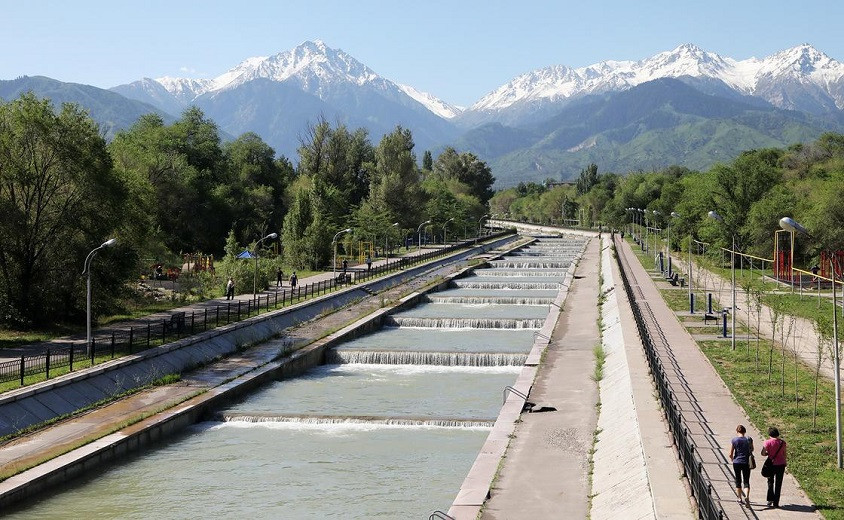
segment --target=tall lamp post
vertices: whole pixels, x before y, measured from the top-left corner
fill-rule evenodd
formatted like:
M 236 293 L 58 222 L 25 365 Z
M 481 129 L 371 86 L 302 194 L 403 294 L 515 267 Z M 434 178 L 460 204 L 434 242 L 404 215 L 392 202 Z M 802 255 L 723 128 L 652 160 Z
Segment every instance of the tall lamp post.
M 277 233 L 273 232 L 260 239 L 256 243 L 254 252 L 255 262 L 255 268 L 253 274 L 253 302 L 257 296 L 257 280 L 259 248 L 261 243 L 265 240 L 272 240 L 278 237 Z
M 830 261 L 832 282 L 833 310 L 833 354 L 835 397 L 836 439 L 836 455 L 837 467 L 841 470 L 844 466 L 844 460 L 842 460 L 842 439 L 841 416 L 841 392 L 838 329 L 837 306 L 836 271 L 834 261 L 834 255 L 830 255 Z M 779 220 L 779 226 L 783 229 L 791 232 L 805 235 L 811 237 L 807 230 L 801 225 L 789 217 L 784 217 Z
M 421 254 L 421 229 L 426 225 L 431 223 L 430 219 L 424 222 L 423 222 L 419 225 L 417 229 L 418 243 L 418 250 Z
M 87 288 L 86 311 L 87 316 L 86 321 L 86 351 L 90 356 L 91 348 L 92 335 L 91 328 L 91 301 L 92 297 L 91 280 L 91 263 L 96 252 L 103 248 L 112 246 L 116 242 L 116 238 L 111 238 L 96 248 L 89 252 L 85 260 L 82 274 L 87 276 Z
M 400 224 L 397 222 L 395 222 L 389 226 L 385 234 L 385 247 L 384 251 L 385 257 L 389 258 L 388 253 L 388 240 L 390 232 L 392 227 L 396 227 Z
M 332 240 L 333 257 L 332 266 L 332 279 L 336 281 L 336 245 L 337 239 L 341 234 L 351 232 L 353 228 L 347 228 L 337 232 L 334 236 Z
M 489 214 L 485 214 L 481 216 L 478 223 L 478 238 L 480 237 L 481 233 L 481 226 L 484 219 L 490 216 Z M 476 237 L 476 245 L 478 240 Z
M 732 245 L 730 258 L 731 260 L 732 299 L 731 314 L 731 345 L 732 351 L 736 349 L 735 317 L 737 312 L 736 305 L 736 290 L 735 267 L 735 233 L 731 231 L 732 239 Z M 712 209 L 707 215 L 725 225 L 726 224 L 722 216 Z
M 453 217 L 447 220 L 443 223 L 444 237 L 443 243 L 447 248 L 447 224 L 452 221 L 454 221 Z

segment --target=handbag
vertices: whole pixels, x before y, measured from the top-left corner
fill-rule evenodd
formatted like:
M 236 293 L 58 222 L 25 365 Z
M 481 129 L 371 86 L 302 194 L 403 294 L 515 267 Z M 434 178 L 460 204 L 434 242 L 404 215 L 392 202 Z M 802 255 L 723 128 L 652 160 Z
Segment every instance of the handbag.
M 754 455 L 751 453 L 749 457 L 749 469 L 752 470 L 756 468 L 757 467 Z
M 772 460 L 778 453 L 781 449 L 784 442 L 785 441 L 781 441 L 776 453 L 767 457 L 761 469 L 761 475 L 764 477 L 769 478 L 774 476 L 774 467 Z

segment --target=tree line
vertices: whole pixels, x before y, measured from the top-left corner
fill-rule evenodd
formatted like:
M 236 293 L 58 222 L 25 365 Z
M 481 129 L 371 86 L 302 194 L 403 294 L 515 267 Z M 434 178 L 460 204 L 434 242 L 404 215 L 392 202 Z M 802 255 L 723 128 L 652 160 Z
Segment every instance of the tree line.
M 706 171 L 694 171 L 677 166 L 650 172 L 631 172 L 625 175 L 598 172 L 598 165 L 592 164 L 582 170 L 574 183 L 560 184 L 549 180 L 545 184 L 525 183 L 497 192 L 490 202 L 492 213 L 539 222 L 558 222 L 562 219 L 579 220 L 582 225 L 620 228 L 634 218 L 629 208 L 645 209 L 649 225 L 665 229 L 670 222 L 672 249 L 687 247 L 689 237 L 721 247 L 730 247 L 734 235 L 738 250 L 764 258 L 770 258 L 774 247 L 774 236 L 780 217 L 791 217 L 808 229 L 811 239 L 798 239 L 795 245 L 795 262 L 817 262 L 822 251 L 844 250 L 844 206 L 841 202 L 841 191 L 844 184 L 844 134 L 827 133 L 810 143 L 792 145 L 786 148 L 771 148 L 745 151 L 729 163 L 717 164 Z M 724 218 L 723 224 L 706 216 L 712 209 Z
M 493 176 L 488 166 L 473 155 L 448 148 L 435 159 L 427 150 L 418 166 L 411 130 L 398 127 L 374 145 L 366 131 L 318 119 L 300 139 L 297 164 L 277 153 L 257 135 L 251 132 L 225 142 L 216 124 L 195 107 L 188 108 L 177 121 L 167 125 L 159 115 L 148 114 L 107 143 L 95 122 L 77 105 L 65 104 L 58 108 L 30 93 L 0 105 L 0 213 L 5 221 L 0 228 L 0 323 L 22 327 L 83 320 L 85 302 L 82 263 L 89 251 L 111 237 L 119 238 L 116 246 L 98 255 L 93 273 L 98 289 L 94 314 L 115 310 L 126 292 L 126 283 L 159 262 L 181 265 L 180 254 L 200 252 L 220 256 L 227 247 L 254 247 L 257 240 L 271 232 L 280 233 L 279 249 L 286 265 L 299 269 L 319 269 L 330 264 L 334 233 L 352 227 L 339 247 L 361 242 L 397 244 L 429 219 L 429 233 L 454 237 L 475 229 L 492 195 Z

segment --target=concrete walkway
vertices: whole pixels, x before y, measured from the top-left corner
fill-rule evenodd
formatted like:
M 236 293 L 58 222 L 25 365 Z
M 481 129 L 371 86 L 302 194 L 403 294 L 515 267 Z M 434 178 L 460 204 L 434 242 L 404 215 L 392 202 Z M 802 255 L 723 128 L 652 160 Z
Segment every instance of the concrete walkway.
M 589 467 L 588 462 L 596 420 L 597 386 L 591 378 L 595 364 L 593 349 L 600 341 L 598 326 L 598 241 L 592 239 L 576 271 L 583 278 L 574 283 L 565 303 L 565 309 L 556 327 L 530 394 L 530 401 L 540 406 L 554 406 L 558 411 L 538 413 L 523 413 L 500 469 L 498 480 L 490 491 L 491 497 L 484 505 L 482 518 L 499 520 L 560 518 L 564 510 L 566 518 L 586 518 L 588 513 Z
M 752 426 L 749 419 L 690 335 L 678 320 L 674 312 L 667 306 L 651 276 L 641 265 L 627 242 L 616 240 L 619 255 L 623 255 L 631 270 L 630 279 L 637 301 L 651 327 L 657 327 L 660 333 L 651 335 L 661 338 L 658 349 L 678 401 L 706 470 L 712 480 L 713 492 L 728 518 L 754 518 L 797 519 L 820 518 L 811 502 L 790 474 L 786 473 L 779 509 L 766 508 L 765 503 L 765 482 L 755 470 L 751 478 L 751 509 L 736 504 L 732 479 L 732 469 L 726 457 L 737 424 L 744 424 L 758 445 L 767 438 Z

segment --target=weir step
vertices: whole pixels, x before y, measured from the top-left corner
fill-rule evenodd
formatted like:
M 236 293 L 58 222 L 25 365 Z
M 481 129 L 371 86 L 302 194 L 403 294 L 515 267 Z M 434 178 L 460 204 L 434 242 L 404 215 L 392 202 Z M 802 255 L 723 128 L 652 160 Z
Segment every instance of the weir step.
M 375 364 L 408 365 L 460 366 L 477 367 L 516 366 L 523 366 L 527 360 L 527 354 L 511 353 L 469 352 L 424 352 L 402 351 L 376 351 L 338 348 L 326 351 L 326 364 Z
M 290 423 L 312 425 L 350 425 L 354 424 L 417 427 L 467 428 L 491 428 L 496 420 L 491 418 L 415 417 L 387 416 L 340 416 L 318 415 L 292 415 L 261 413 L 222 412 L 217 414 L 214 419 L 221 422 L 276 423 Z

